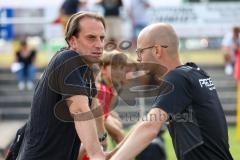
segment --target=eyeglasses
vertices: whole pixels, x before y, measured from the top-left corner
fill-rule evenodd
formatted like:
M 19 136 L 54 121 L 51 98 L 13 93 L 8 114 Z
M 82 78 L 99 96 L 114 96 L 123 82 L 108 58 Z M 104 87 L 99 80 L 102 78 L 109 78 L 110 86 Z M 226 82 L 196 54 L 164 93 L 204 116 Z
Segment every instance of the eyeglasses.
M 138 58 L 141 58 L 141 54 L 142 54 L 144 50 L 153 48 L 159 46 L 157 45 L 153 45 L 153 46 L 142 48 L 140 48 L 136 49 L 136 51 Z M 163 48 L 167 48 L 169 46 L 165 45 L 159 45 Z

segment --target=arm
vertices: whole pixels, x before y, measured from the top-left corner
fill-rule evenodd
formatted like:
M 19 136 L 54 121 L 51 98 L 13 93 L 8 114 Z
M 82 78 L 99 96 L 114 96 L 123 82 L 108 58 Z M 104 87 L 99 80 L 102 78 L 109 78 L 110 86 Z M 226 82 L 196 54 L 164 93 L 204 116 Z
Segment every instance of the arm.
M 95 98 L 93 102 L 93 106 L 94 104 L 93 108 L 96 108 L 98 109 L 97 110 L 97 111 L 101 113 L 99 114 L 100 113 L 96 114 L 95 114 L 97 118 L 95 119 L 96 121 L 96 123 L 98 135 L 99 138 L 103 136 L 104 133 L 106 133 L 106 131 L 104 123 L 104 114 L 102 108 L 100 107 L 99 106 L 98 102 L 99 101 Z M 104 151 L 107 147 L 107 137 L 105 140 L 101 142 L 102 147 L 103 145 Z M 97 107 L 98 107 L 100 108 L 98 108 Z
M 108 114 L 111 116 L 114 118 L 115 118 L 120 121 L 121 121 L 121 119 L 116 111 L 112 111 Z
M 104 119 L 102 115 L 101 117 L 97 118 L 96 119 L 97 128 L 98 132 L 98 136 L 99 138 L 102 137 L 106 132 L 107 134 L 107 132 L 104 125 Z M 104 138 L 106 139 L 102 141 L 101 144 L 104 150 L 108 149 L 107 148 L 107 138 Z
M 103 115 L 102 110 L 97 109 L 98 110 L 93 110 L 93 114 L 95 113 L 96 118 L 97 117 L 99 117 L 94 120 L 96 121 L 96 124 L 98 136 L 99 137 L 103 135 L 106 131 L 104 125 L 104 120 L 102 115 L 101 117 L 102 114 Z M 83 144 L 81 144 L 79 152 L 78 160 L 81 160 L 86 153 L 85 146 L 84 148 Z M 98 102 L 97 99 L 94 98 L 92 101 L 92 108 L 95 109 L 97 108 L 98 104 L 96 103 Z M 107 146 L 107 142 L 106 140 L 102 142 L 101 143 L 104 148 L 108 147 Z M 96 113 L 94 112 L 102 112 L 100 113 Z M 100 117 L 97 116 L 100 115 L 101 116 Z
M 95 98 L 94 97 L 92 104 L 92 108 L 95 109 L 93 113 L 96 115 L 94 116 L 98 118 L 94 119 L 96 120 L 96 124 L 98 133 L 99 136 L 105 133 L 106 131 L 104 125 L 104 120 L 103 115 L 104 115 L 103 111 L 101 107 L 99 107 L 98 100 Z M 98 107 L 100 108 L 97 108 Z M 100 113 L 97 113 L 98 112 Z
M 121 147 L 113 156 L 110 160 L 127 160 L 132 159 L 138 154 L 145 148 L 149 145 L 152 140 L 156 137 L 165 121 L 167 120 L 168 116 L 166 112 L 158 108 L 154 108 L 148 113 L 147 117 L 147 121 L 143 121 L 139 122 L 127 138 L 125 138 L 123 142 L 118 148 Z
M 86 153 L 86 151 L 83 145 L 81 144 L 79 151 L 78 160 L 82 160 L 83 157 Z
M 69 106 L 70 113 L 73 114 L 75 126 L 75 128 L 80 139 L 88 154 L 91 160 L 92 159 L 97 160 L 104 159 L 104 154 L 101 148 L 100 142 L 98 140 L 96 125 L 94 118 L 92 114 L 92 119 L 84 121 L 79 121 L 77 120 L 77 116 L 82 116 L 79 114 L 90 111 L 90 109 L 88 105 L 88 100 L 87 96 L 80 95 L 76 95 L 69 98 L 67 99 L 71 101 L 71 103 Z
M 123 140 L 124 136 L 124 133 L 122 129 L 118 124 L 119 123 L 118 120 L 110 115 L 109 115 L 105 123 L 105 126 L 110 136 L 118 143 L 119 143 Z

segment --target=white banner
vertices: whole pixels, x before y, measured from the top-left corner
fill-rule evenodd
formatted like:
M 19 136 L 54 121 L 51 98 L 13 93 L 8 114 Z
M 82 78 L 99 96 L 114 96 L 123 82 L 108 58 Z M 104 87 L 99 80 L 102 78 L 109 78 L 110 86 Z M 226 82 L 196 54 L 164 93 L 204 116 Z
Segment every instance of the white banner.
M 154 8 L 149 11 L 149 17 L 154 17 L 150 20 L 153 22 L 165 22 L 173 25 L 181 37 L 220 37 L 224 35 L 225 33 L 230 31 L 233 26 L 240 26 L 240 2 L 235 2 L 233 3 L 204 3 L 184 4 L 176 6 L 159 6 Z

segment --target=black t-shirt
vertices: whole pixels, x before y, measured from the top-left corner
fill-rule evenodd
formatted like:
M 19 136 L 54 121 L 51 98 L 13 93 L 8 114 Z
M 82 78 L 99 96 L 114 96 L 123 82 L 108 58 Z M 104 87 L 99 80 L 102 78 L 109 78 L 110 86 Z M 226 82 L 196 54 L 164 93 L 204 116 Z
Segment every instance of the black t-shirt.
M 79 2 L 79 0 L 65 0 L 63 4 L 62 3 L 62 8 L 64 12 L 65 16 L 66 15 L 72 16 L 70 15 L 74 14 L 78 12 Z
M 30 63 L 31 65 L 36 55 L 36 51 L 35 50 L 31 50 L 29 55 L 27 57 L 23 57 L 21 54 L 21 51 L 19 51 L 16 53 L 17 61 L 24 64 L 24 66 L 28 66 Z
M 168 113 L 170 117 L 168 121 L 169 122 L 168 127 L 177 157 L 180 160 L 233 160 L 229 150 L 227 126 L 225 116 L 215 87 L 209 75 L 193 63 L 187 63 L 186 65 L 180 66 L 170 72 L 165 76 L 164 80 L 172 84 L 173 86 L 173 90 L 167 94 L 158 96 L 153 106 L 162 109 Z
M 80 57 L 78 53 L 70 50 L 64 50 L 54 56 L 42 76 L 35 90 L 30 117 L 27 122 L 24 139 L 19 153 L 18 160 L 76 160 L 79 152 L 80 141 L 75 129 L 72 119 L 69 119 L 69 111 L 64 99 L 73 95 L 83 95 L 95 97 L 96 93 L 96 88 L 94 84 L 93 74 L 89 67 L 87 66 L 82 57 Z M 62 118 L 55 109 L 60 107 L 63 115 Z M 88 86 L 92 86 L 93 90 Z M 88 102 L 91 102 L 90 97 Z
M 120 14 L 119 8 L 122 6 L 122 0 L 103 0 L 101 3 L 103 7 L 105 12 L 104 13 L 105 16 L 119 16 Z

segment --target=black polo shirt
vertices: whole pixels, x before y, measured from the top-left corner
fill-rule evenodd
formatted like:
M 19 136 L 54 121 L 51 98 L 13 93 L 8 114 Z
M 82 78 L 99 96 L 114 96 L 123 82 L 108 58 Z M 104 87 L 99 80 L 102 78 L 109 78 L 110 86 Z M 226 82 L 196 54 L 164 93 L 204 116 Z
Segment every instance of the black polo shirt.
M 63 50 L 55 55 L 52 59 L 49 64 L 37 85 L 32 103 L 31 113 L 27 123 L 24 139 L 19 153 L 18 160 L 77 160 L 78 153 L 79 151 L 80 141 L 75 129 L 74 123 L 69 114 L 68 108 L 65 102 L 65 98 L 75 95 L 85 95 L 89 97 L 93 97 L 96 95 L 96 90 L 91 90 L 90 86 L 96 89 L 92 73 L 90 69 L 79 54 L 70 50 Z M 91 99 L 89 98 L 89 103 L 91 103 Z
M 209 75 L 193 63 L 187 63 L 186 65 L 182 65 L 171 71 L 165 76 L 164 80 L 172 84 L 174 89 L 167 94 L 158 96 L 155 102 L 154 107 L 160 108 L 167 112 L 170 115 L 168 127 L 177 157 L 180 160 L 233 160 L 229 150 L 227 125 L 224 113 L 215 87 Z

